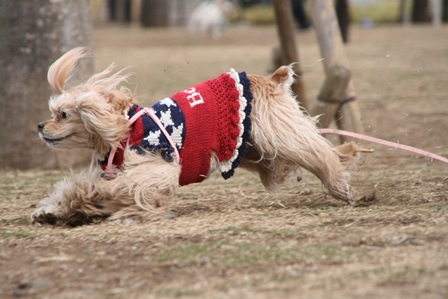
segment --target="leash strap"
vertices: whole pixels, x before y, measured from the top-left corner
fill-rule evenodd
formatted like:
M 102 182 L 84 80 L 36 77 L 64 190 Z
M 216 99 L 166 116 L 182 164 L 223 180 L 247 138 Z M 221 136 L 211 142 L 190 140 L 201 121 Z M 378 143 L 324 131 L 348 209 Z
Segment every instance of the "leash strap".
M 388 141 L 383 140 L 378 138 L 368 136 L 361 134 L 340 130 L 335 129 L 331 129 L 325 128 L 327 129 L 319 129 L 320 134 L 332 134 L 345 136 L 354 138 L 390 147 L 411 152 L 417 154 L 424 156 L 446 163 L 448 163 L 448 159 L 430 152 L 429 152 L 409 146 Z
M 177 147 L 175 143 L 172 139 L 169 133 L 168 133 L 160 120 L 150 108 L 144 108 L 139 111 L 129 120 L 127 125 L 130 127 L 140 117 L 145 114 L 149 116 L 157 125 L 163 133 L 167 139 L 169 143 L 174 150 L 174 155 L 178 164 L 180 164 L 180 156 Z M 116 153 L 117 148 L 113 147 L 109 155 L 108 161 L 104 175 L 105 179 L 112 179 L 116 178 L 116 174 L 113 170 L 113 160 Z

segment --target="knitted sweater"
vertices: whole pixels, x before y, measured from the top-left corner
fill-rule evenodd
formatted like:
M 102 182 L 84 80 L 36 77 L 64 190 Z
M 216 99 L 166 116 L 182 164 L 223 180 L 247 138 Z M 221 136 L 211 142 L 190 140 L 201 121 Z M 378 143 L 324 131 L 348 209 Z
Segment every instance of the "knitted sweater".
M 250 91 L 250 82 L 244 72 L 238 73 L 232 69 L 229 73 L 223 74 L 217 78 L 200 83 L 177 93 L 154 104 L 151 108 L 160 120 L 174 142 L 180 155 L 181 172 L 179 180 L 180 186 L 203 181 L 209 172 L 212 153 L 215 152 L 219 162 L 220 171 L 225 179 L 231 177 L 247 150 L 251 124 L 250 118 L 252 95 Z M 165 160 L 173 162 L 173 154 L 174 150 L 155 122 L 148 115 L 143 115 L 132 126 L 130 138 L 122 142 L 123 148 L 127 144 L 143 155 L 146 150 L 152 152 L 160 152 Z M 112 164 L 120 170 L 123 160 L 123 150 L 118 149 Z M 129 119 L 143 107 L 134 104 L 128 112 Z M 101 167 L 105 168 L 108 157 L 106 156 L 105 161 L 100 161 Z

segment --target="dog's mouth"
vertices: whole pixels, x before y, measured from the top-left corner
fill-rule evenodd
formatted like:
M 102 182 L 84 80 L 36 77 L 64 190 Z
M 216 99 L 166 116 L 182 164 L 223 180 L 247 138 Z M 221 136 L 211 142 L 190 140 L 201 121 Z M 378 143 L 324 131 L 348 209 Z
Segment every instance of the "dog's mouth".
M 41 137 L 46 143 L 51 144 L 56 144 L 61 142 L 66 139 L 67 139 L 76 134 L 76 132 L 74 132 L 72 133 L 67 135 L 63 137 L 57 138 L 53 138 L 47 137 L 42 134 L 41 133 Z

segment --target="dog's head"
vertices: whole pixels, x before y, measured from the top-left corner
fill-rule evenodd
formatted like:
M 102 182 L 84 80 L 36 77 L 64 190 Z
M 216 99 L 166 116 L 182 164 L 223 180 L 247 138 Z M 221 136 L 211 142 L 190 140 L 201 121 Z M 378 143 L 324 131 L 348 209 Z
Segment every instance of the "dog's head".
M 64 55 L 51 65 L 48 72 L 48 81 L 57 94 L 51 97 L 49 101 L 49 107 L 51 114 L 51 118 L 38 124 L 39 137 L 53 148 L 59 149 L 82 148 L 89 148 L 94 149 L 100 154 L 105 154 L 112 147 L 117 147 L 122 140 L 126 139 L 129 133 L 127 125 L 126 112 L 135 101 L 127 88 L 118 86 L 129 77 L 121 71 L 112 74 L 113 64 L 103 71 L 90 77 L 85 83 L 66 89 L 66 83 L 75 69 L 77 62 L 87 55 L 84 48 L 75 48 Z

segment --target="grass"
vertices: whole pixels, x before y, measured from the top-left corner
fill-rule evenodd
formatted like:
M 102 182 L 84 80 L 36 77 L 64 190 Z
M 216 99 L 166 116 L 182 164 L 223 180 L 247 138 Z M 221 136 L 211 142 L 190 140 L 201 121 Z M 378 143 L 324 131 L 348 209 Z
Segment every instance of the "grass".
M 61 171 L 46 171 L 39 169 L 33 169 L 25 172 L 19 171 L 8 171 L 0 172 L 0 180 L 2 183 L 0 186 L 0 201 L 5 200 L 19 199 L 25 196 L 44 196 L 49 188 L 50 188 L 65 175 L 67 174 L 67 172 Z M 26 181 L 19 179 L 21 177 L 26 178 Z
M 205 242 L 198 244 L 181 244 L 175 245 L 165 248 L 164 252 L 159 255 L 156 260 L 162 263 L 170 263 L 186 265 L 200 265 L 205 263 L 209 263 L 217 268 L 238 267 L 252 264 L 265 263 L 291 260 L 293 255 L 291 251 L 279 244 L 271 243 L 262 244 L 243 241 L 239 242 L 223 241 L 215 241 L 211 242 Z
M 31 221 L 29 217 L 25 216 L 26 217 L 21 217 L 9 220 L 3 220 L 2 222 L 6 224 L 16 226 L 27 225 L 31 224 Z
M 183 242 L 170 245 L 164 248 L 163 252 L 155 257 L 151 257 L 151 263 L 174 264 L 185 266 L 200 266 L 206 264 L 218 269 L 270 264 L 275 263 L 281 263 L 324 264 L 328 265 L 337 264 L 350 261 L 358 254 L 357 260 L 363 255 L 361 251 L 356 254 L 354 250 L 340 244 L 322 243 L 312 243 L 308 244 L 301 241 L 297 241 L 295 236 L 282 234 L 280 235 L 276 232 L 272 232 L 268 235 L 260 236 L 230 236 L 218 238 L 210 241 L 203 241 L 199 243 L 190 243 L 186 244 Z M 245 232 L 253 233 L 259 231 L 245 228 L 232 227 L 231 229 L 214 230 L 211 232 L 236 232 L 240 233 Z
M 275 23 L 275 15 L 274 10 L 272 6 L 268 6 L 258 5 L 247 9 L 243 13 L 245 22 L 246 21 L 252 25 L 270 25 Z
M 181 298 L 185 298 L 186 296 L 190 296 L 194 297 L 197 295 L 201 294 L 200 290 L 181 289 L 173 288 L 163 288 L 157 291 L 158 296 L 168 297 Z
M 10 231 L 0 230 L 0 238 L 11 238 L 30 239 L 34 239 L 35 237 L 35 235 L 31 233 L 23 231 L 12 232 Z
M 232 227 L 228 227 L 217 229 L 209 230 L 209 233 L 218 233 L 223 232 L 232 235 L 262 235 L 280 237 L 294 237 L 298 238 L 301 235 L 299 231 L 292 229 L 258 229 L 243 227 L 236 227 L 230 226 Z
M 353 23 L 362 23 L 363 20 L 367 18 L 371 20 L 375 23 L 383 23 L 381 24 L 390 23 L 395 23 L 398 21 L 399 9 L 399 0 L 378 0 L 375 4 L 365 5 L 351 5 L 351 15 Z

